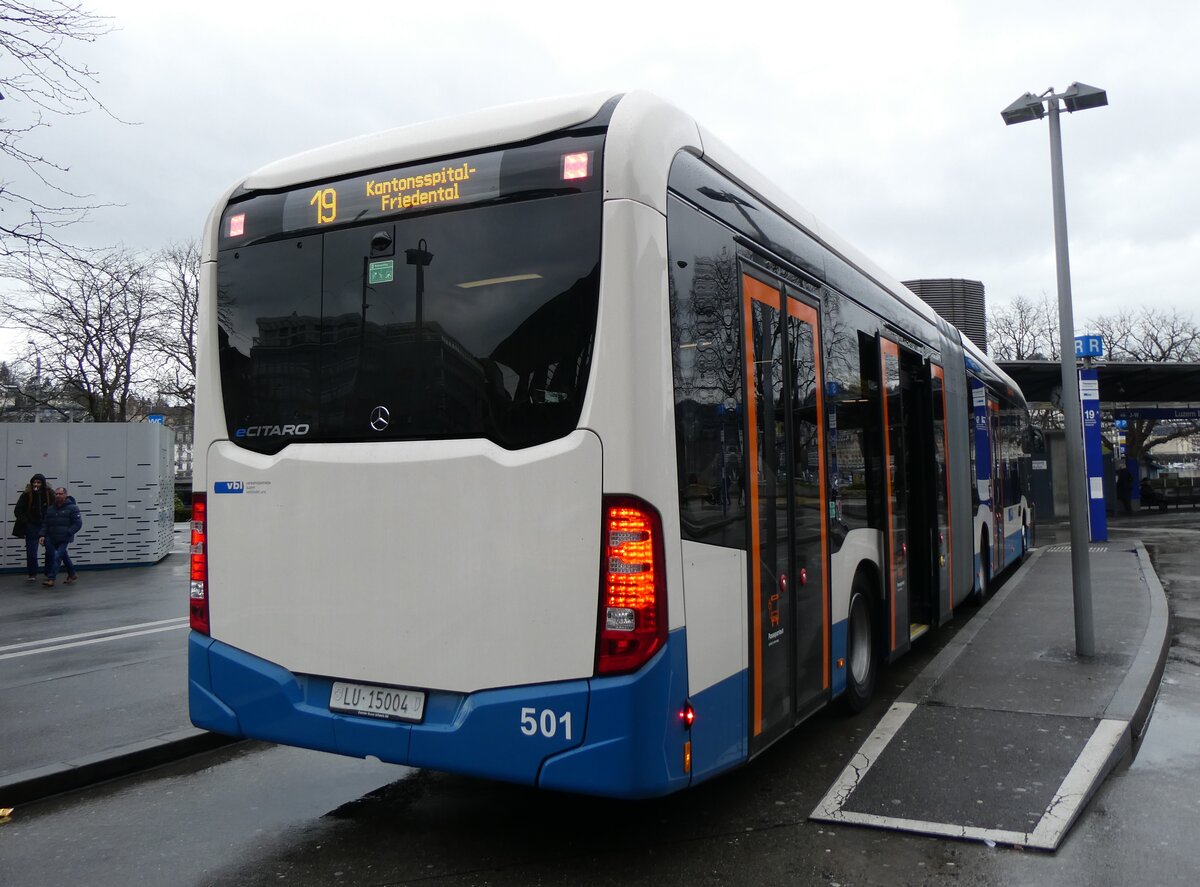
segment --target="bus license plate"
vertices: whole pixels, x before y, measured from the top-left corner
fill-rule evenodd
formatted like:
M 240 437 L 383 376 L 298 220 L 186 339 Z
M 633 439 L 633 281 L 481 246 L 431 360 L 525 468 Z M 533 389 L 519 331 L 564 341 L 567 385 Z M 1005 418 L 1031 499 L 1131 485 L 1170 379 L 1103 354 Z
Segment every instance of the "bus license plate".
M 422 691 L 344 682 L 333 682 L 329 709 L 333 711 L 385 719 L 417 722 L 422 721 L 426 694 Z

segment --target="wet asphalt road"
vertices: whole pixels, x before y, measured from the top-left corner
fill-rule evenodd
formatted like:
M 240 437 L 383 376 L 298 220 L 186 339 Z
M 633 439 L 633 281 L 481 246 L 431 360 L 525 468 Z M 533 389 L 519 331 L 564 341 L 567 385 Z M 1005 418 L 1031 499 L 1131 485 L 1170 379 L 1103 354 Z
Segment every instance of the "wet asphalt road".
M 47 589 L 11 574 L 0 578 L 0 776 L 12 776 L 53 762 L 68 761 L 188 726 L 186 694 L 187 613 L 186 608 L 187 557 L 177 552 L 157 565 L 131 570 L 80 570 L 78 583 Z
M 652 802 L 623 803 L 575 797 L 259 744 L 244 744 L 134 777 L 17 810 L 10 823 L 0 826 L 0 883 L 13 886 L 54 884 L 129 885 L 530 884 L 945 884 L 966 885 L 1115 884 L 1194 884 L 1200 861 L 1200 583 L 1200 517 L 1183 514 L 1112 526 L 1111 539 L 1142 538 L 1151 554 L 1173 610 L 1172 646 L 1155 712 L 1133 766 L 1110 776 L 1056 854 L 1028 853 L 976 844 L 809 822 L 806 817 L 893 699 L 974 610 L 967 606 L 953 624 L 885 674 L 881 694 L 872 708 L 855 719 L 824 713 L 744 769 L 687 793 Z

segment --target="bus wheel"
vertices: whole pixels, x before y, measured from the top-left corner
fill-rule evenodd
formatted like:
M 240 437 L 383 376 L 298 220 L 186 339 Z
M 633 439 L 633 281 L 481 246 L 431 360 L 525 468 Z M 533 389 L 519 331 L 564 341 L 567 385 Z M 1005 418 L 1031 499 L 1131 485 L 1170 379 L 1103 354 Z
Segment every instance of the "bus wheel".
M 988 542 L 982 542 L 980 551 L 981 563 L 980 585 L 978 590 L 977 599 L 977 603 L 981 606 L 986 603 L 988 597 L 990 592 L 991 572 L 990 549 Z
M 1029 533 L 1027 524 L 1023 523 L 1021 539 L 1021 559 L 1024 560 L 1028 552 L 1029 546 Z
M 843 698 L 845 709 L 852 714 L 863 711 L 872 700 L 879 668 L 878 647 L 873 603 L 868 583 L 857 578 L 851 592 L 848 620 L 847 685 Z

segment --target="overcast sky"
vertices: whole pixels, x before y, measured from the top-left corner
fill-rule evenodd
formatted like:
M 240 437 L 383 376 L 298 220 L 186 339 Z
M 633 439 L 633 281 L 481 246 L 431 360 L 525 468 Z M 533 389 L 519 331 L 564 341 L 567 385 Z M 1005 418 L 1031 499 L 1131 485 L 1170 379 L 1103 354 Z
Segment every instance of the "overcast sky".
M 998 112 L 1020 95 L 1080 81 L 1107 89 L 1111 106 L 1062 117 L 1075 316 L 1080 333 L 1089 318 L 1139 304 L 1200 314 L 1194 283 L 1200 271 L 1200 114 L 1200 2 L 834 2 L 627 2 L 479 3 L 323 2 L 83 0 L 92 11 L 112 17 L 115 30 L 90 46 L 63 48 L 99 72 L 94 92 L 125 125 L 100 112 L 61 121 L 28 142 L 71 169 L 59 182 L 112 205 L 66 235 L 74 243 L 149 251 L 198 237 L 211 206 L 227 186 L 268 162 L 330 141 L 500 104 L 585 91 L 647 89 L 679 105 L 898 279 L 961 276 L 984 281 L 989 305 L 1056 292 L 1047 123 L 1005 127 Z M 0 110 L 12 122 L 25 110 L 6 100 Z

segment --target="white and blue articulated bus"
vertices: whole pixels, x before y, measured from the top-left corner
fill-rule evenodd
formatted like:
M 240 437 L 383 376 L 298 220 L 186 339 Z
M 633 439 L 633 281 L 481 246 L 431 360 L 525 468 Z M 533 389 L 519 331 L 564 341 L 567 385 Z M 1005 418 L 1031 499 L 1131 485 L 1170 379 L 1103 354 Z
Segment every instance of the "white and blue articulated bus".
M 223 733 L 562 790 L 628 797 L 664 795 L 745 763 L 833 699 L 859 711 L 870 700 L 879 670 L 1021 556 L 1029 540 L 1024 401 L 1015 384 L 952 327 L 674 107 L 646 93 L 556 99 L 387 131 L 294 156 L 249 175 L 219 201 L 207 225 L 203 254 L 191 568 L 190 709 L 194 724 Z

